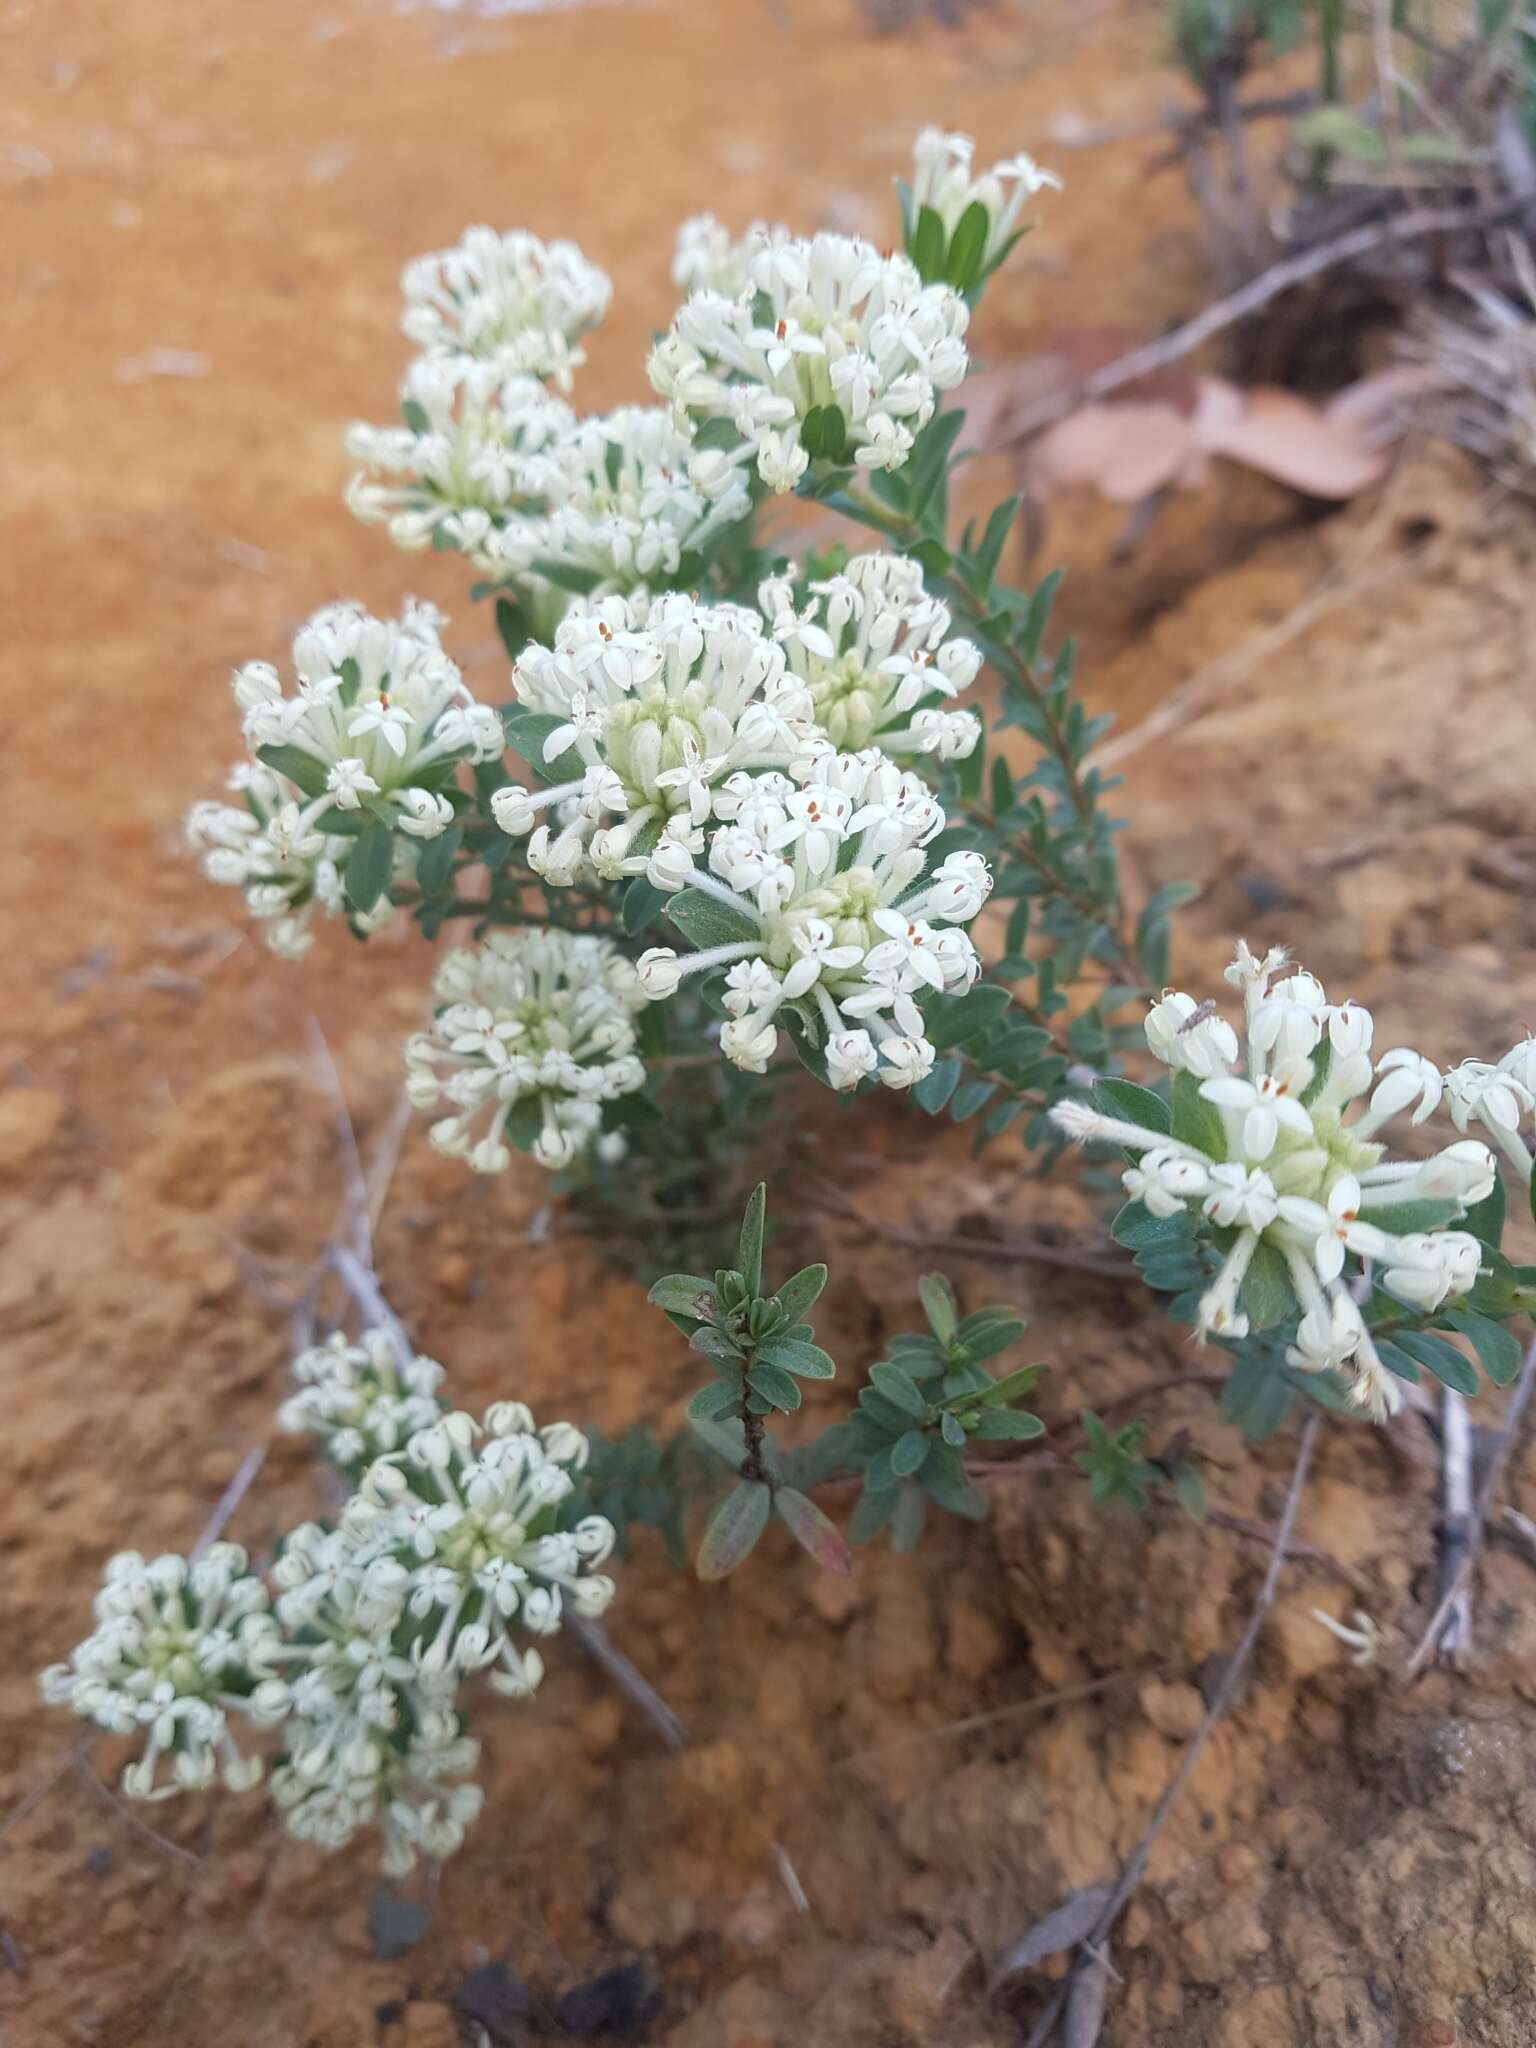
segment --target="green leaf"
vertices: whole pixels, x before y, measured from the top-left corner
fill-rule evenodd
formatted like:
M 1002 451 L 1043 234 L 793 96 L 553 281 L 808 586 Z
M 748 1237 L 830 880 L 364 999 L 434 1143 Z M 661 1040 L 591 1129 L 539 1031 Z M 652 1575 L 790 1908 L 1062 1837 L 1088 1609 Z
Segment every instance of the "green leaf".
M 1092 1092 L 1095 1104 L 1107 1115 L 1131 1122 L 1146 1130 L 1165 1135 L 1171 1131 L 1171 1115 L 1167 1102 L 1144 1087 L 1119 1077 L 1106 1077 L 1095 1081 Z
M 997 1406 L 1021 1397 L 1030 1391 L 1046 1369 L 1043 1364 L 1038 1363 L 1017 1369 L 994 1382 L 982 1395 L 982 1405 Z
M 689 888 L 671 897 L 665 911 L 671 922 L 701 950 L 760 939 L 761 933 L 755 920 L 747 914 L 719 901 L 702 890 Z
M 790 1323 L 799 1323 L 821 1295 L 828 1279 L 828 1267 L 823 1263 L 818 1262 L 805 1267 L 780 1286 L 772 1298 L 774 1303 Z
M 762 1292 L 762 1266 L 766 1197 L 766 1183 L 759 1183 L 749 1197 L 739 1235 L 737 1268 L 741 1274 L 747 1296 L 757 1298 Z
M 953 1447 L 962 1448 L 967 1440 L 967 1432 L 959 1416 L 946 1409 L 940 1416 L 941 1435 L 944 1442 Z
M 950 238 L 945 264 L 946 281 L 962 295 L 972 289 L 980 277 L 986 243 L 990 229 L 990 214 L 980 200 L 972 200 L 962 214 Z
M 1379 1206 L 1369 1204 L 1362 1206 L 1359 1220 L 1394 1235 L 1406 1235 L 1437 1230 L 1454 1221 L 1462 1214 L 1461 1205 L 1452 1198 L 1437 1200 L 1418 1200 Z
M 501 715 L 509 749 L 525 761 L 537 780 L 546 784 L 563 783 L 577 779 L 584 773 L 586 765 L 574 748 L 570 748 L 552 760 L 546 759 L 545 746 L 551 734 L 570 721 L 556 714 L 539 712 L 516 705 L 503 707 Z
M 984 1441 L 1033 1440 L 1045 1434 L 1045 1425 L 1042 1419 L 1027 1411 L 998 1408 L 983 1410 L 975 1431 L 976 1438 Z
M 993 1025 L 1013 1006 L 1009 991 L 994 984 L 982 984 L 961 997 L 940 1000 L 926 1018 L 927 1035 L 937 1051 L 945 1051 L 974 1039 Z
M 637 936 L 660 914 L 668 899 L 665 893 L 655 888 L 642 874 L 631 879 L 624 891 L 621 907 L 621 923 L 626 936 Z
M 291 782 L 310 798 L 317 798 L 326 792 L 328 770 L 324 763 L 302 748 L 291 744 L 262 745 L 256 749 L 257 757 L 262 763 Z
M 1006 499 L 993 510 L 974 558 L 978 580 L 984 593 L 989 591 L 996 573 L 1006 539 L 1022 500 L 1017 495 Z
M 824 1569 L 841 1576 L 848 1576 L 852 1570 L 852 1558 L 847 1541 L 821 1509 L 804 1494 L 792 1488 L 779 1487 L 773 1495 L 773 1509 L 794 1539 Z
M 1301 1313 L 1284 1255 L 1266 1239 L 1259 1240 L 1243 1280 L 1241 1295 L 1242 1304 L 1255 1330 L 1262 1330 L 1297 1318 Z
M 955 1089 L 964 1070 L 964 1063 L 959 1057 L 940 1061 L 911 1090 L 912 1098 L 925 1113 L 935 1116 L 942 1111 Z
M 1493 1187 L 1484 1199 L 1467 1210 L 1462 1227 L 1491 1250 L 1499 1251 L 1506 1218 L 1506 1195 L 1502 1177 L 1496 1176 Z
M 1464 1310 L 1442 1312 L 1439 1321 L 1469 1339 L 1490 1381 L 1497 1386 L 1510 1385 L 1518 1375 L 1522 1354 L 1521 1346 L 1513 1333 L 1486 1317 Z
M 1189 1463 L 1181 1463 L 1173 1472 L 1172 1481 L 1176 1498 L 1192 1520 L 1203 1523 L 1207 1510 L 1206 1492 L 1202 1478 L 1197 1468 Z
M 1375 1348 L 1380 1362 L 1396 1375 L 1411 1384 L 1418 1384 L 1421 1378 L 1417 1363 L 1392 1340 L 1379 1338 L 1375 1340 Z
M 512 1105 L 503 1125 L 504 1135 L 516 1149 L 526 1152 L 530 1150 L 541 1134 L 543 1126 L 543 1105 L 541 1097 L 535 1094 L 524 1096 Z
M 986 1498 L 965 1478 L 962 1454 L 945 1445 L 933 1445 L 923 1470 L 921 1484 L 932 1499 L 947 1511 L 974 1520 L 984 1519 L 987 1511 Z
M 893 1484 L 881 1489 L 866 1488 L 856 1503 L 850 1518 L 848 1534 L 852 1543 L 859 1544 L 873 1540 L 889 1524 L 898 1504 L 898 1491 Z M 899 1492 L 904 1495 L 913 1489 L 903 1487 Z
M 894 1512 L 891 1517 L 890 1536 L 891 1549 L 900 1554 L 911 1553 L 922 1536 L 927 1514 L 927 1498 L 920 1485 L 908 1483 L 900 1486 L 888 1497 L 894 1501 Z
M 1218 1163 L 1226 1160 L 1226 1137 L 1220 1114 L 1216 1106 L 1199 1095 L 1200 1083 L 1190 1072 L 1179 1070 L 1173 1076 L 1171 1092 L 1171 1132 L 1174 1137 L 1192 1145 Z
M 1398 1332 L 1393 1341 L 1397 1346 L 1434 1375 L 1443 1384 L 1464 1395 L 1476 1395 L 1479 1390 L 1478 1376 L 1475 1369 L 1461 1352 L 1441 1339 L 1424 1332 Z
M 935 1336 L 941 1345 L 948 1345 L 955 1337 L 959 1321 L 957 1304 L 952 1286 L 944 1274 L 932 1273 L 921 1276 L 918 1283 L 919 1296 Z
M 393 833 L 388 825 L 376 822 L 360 835 L 348 856 L 343 872 L 343 886 L 347 901 L 362 915 L 373 909 L 388 884 L 393 860 Z
M 963 1325 L 957 1339 L 968 1363 L 976 1364 L 995 1356 L 1016 1343 L 1026 1327 L 1023 1321 L 1017 1318 L 1003 1318 L 987 1322 L 967 1335 Z
M 953 1121 L 957 1123 L 965 1121 L 978 1112 L 996 1094 L 999 1083 L 987 1080 L 972 1080 L 957 1087 L 951 1103 L 951 1114 Z
M 717 1420 L 734 1411 L 738 1403 L 739 1391 L 737 1386 L 718 1380 L 698 1390 L 689 1401 L 686 1412 L 690 1421 L 702 1420 L 709 1421 Z
M 896 1365 L 886 1362 L 878 1362 L 869 1369 L 869 1383 L 883 1396 L 913 1418 L 920 1419 L 926 1414 L 928 1405 L 915 1383 Z
M 579 597 L 589 595 L 603 582 L 605 572 L 562 560 L 539 558 L 531 565 L 532 571 L 557 587 Z
M 739 1419 L 712 1420 L 689 1416 L 689 1424 L 694 1434 L 718 1457 L 733 1470 L 738 1470 L 745 1455 L 745 1428 Z
M 782 1412 L 792 1412 L 801 1406 L 802 1395 L 796 1380 L 790 1373 L 776 1366 L 758 1360 L 747 1373 L 747 1385 Z
M 946 234 L 941 216 L 931 207 L 923 204 L 919 209 L 909 245 L 909 254 L 924 283 L 943 283 Z
M 416 882 L 425 895 L 441 893 L 450 878 L 453 861 L 464 836 L 463 828 L 454 826 L 427 843 L 418 856 L 416 866 Z
M 826 1352 L 816 1345 L 796 1339 L 771 1338 L 759 1348 L 756 1355 L 759 1360 L 802 1378 L 817 1380 L 831 1380 L 835 1375 L 835 1363 Z
M 697 1576 L 704 1581 L 720 1580 L 737 1568 L 757 1543 L 768 1521 L 773 1500 L 769 1487 L 750 1480 L 735 1487 L 718 1506 L 706 1528 L 696 1559 Z
M 715 1302 L 715 1290 L 713 1281 L 702 1276 L 684 1273 L 676 1273 L 657 1279 L 648 1292 L 647 1301 L 669 1313 L 681 1315 L 700 1321 L 705 1319 L 700 1313 L 702 1303 L 707 1303 L 712 1313 Z
M 1121 1206 L 1111 1223 L 1111 1235 L 1115 1242 L 1136 1253 L 1162 1247 L 1184 1247 L 1192 1241 L 1186 1218 L 1181 1215 L 1168 1218 L 1153 1217 L 1140 1200 L 1131 1200 Z
M 522 612 L 513 599 L 506 595 L 499 595 L 495 601 L 494 613 L 497 630 L 509 660 L 515 664 L 528 643 L 529 635 Z
M 931 1440 L 921 1429 L 909 1429 L 891 1449 L 891 1469 L 899 1479 L 911 1477 L 921 1469 L 929 1454 Z

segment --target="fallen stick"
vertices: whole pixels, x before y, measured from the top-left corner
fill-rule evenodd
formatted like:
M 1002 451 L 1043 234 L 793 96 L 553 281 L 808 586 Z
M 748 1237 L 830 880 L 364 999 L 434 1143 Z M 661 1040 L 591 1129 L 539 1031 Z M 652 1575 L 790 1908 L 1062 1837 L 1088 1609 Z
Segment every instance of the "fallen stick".
M 1024 2048 L 1045 2048 L 1067 2008 L 1075 1982 L 1084 1967 L 1103 1968 L 1102 1948 L 1145 1873 L 1155 1841 L 1188 1784 L 1214 1728 L 1226 1712 L 1254 1650 L 1264 1619 L 1273 1603 L 1312 1458 L 1320 1419 L 1316 1410 L 1303 1423 L 1299 1446 L 1266 1573 L 1245 1631 L 1227 1665 L 1200 1726 L 1157 1805 L 1148 1828 L 1128 1858 L 1120 1878 L 1082 1947 L 1079 1960 L 1059 1985 L 1028 2038 Z
M 1417 209 L 1370 222 L 1276 263 L 1246 285 L 1210 305 L 1188 322 L 1086 377 L 1035 400 L 1008 423 L 1007 446 L 1025 440 L 1084 405 L 1175 362 L 1299 284 L 1380 247 L 1401 244 L 1435 234 L 1495 226 L 1517 213 L 1524 202 L 1508 200 L 1484 207 Z
M 1488 1519 L 1536 1377 L 1536 1338 L 1526 1350 L 1472 1515 L 1463 1556 L 1403 1673 L 1408 1682 L 1416 1678 L 1435 1651 L 1448 1619 L 1481 1554 L 1486 1541 Z

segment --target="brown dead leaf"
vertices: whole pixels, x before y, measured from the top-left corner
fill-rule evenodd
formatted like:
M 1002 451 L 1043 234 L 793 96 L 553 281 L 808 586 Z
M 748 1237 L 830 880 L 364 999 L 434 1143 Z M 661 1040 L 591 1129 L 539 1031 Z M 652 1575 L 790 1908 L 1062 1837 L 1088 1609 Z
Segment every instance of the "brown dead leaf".
M 1044 498 L 1063 486 L 1087 485 L 1115 503 L 1136 503 L 1182 479 L 1196 452 L 1192 417 L 1162 402 L 1103 402 L 1086 405 L 1035 438 L 1027 447 L 1022 471 L 1031 495 Z
M 1381 480 L 1391 463 L 1390 448 L 1371 445 L 1361 427 L 1347 413 L 1330 419 L 1306 399 L 1278 387 L 1249 389 L 1238 417 L 1214 422 L 1205 441 L 1208 451 L 1242 463 L 1313 497 L 1343 500 Z

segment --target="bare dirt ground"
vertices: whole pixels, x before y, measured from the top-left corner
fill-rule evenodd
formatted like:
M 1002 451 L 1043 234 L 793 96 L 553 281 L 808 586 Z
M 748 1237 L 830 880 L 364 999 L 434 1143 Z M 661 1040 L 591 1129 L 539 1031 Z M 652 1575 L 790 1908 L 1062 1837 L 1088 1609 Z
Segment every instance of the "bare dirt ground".
M 0 2012 L 6 2043 L 450 2048 L 466 1998 L 493 2040 L 639 2037 L 681 2048 L 1008 2048 L 1039 1997 L 987 2003 L 990 1961 L 1069 1888 L 1108 1877 L 1138 1835 L 1254 1595 L 1265 1549 L 1226 1526 L 1094 1518 L 1069 1476 L 998 1483 L 994 1521 L 834 1582 L 770 1548 L 725 1589 L 676 1580 L 646 1547 L 626 1572 L 612 1630 L 694 1731 L 673 1755 L 572 1650 L 529 1710 L 486 1715 L 488 1811 L 437 1887 L 430 1930 L 407 1954 L 383 1955 L 368 1920 L 369 1851 L 326 1860 L 281 1838 L 255 1801 L 153 1811 L 156 1839 L 106 1793 L 114 1758 L 36 1704 L 34 1672 L 78 1637 L 105 1553 L 188 1545 L 270 1420 L 287 1372 L 283 1319 L 247 1283 L 251 1259 L 305 1261 L 335 1223 L 341 1175 L 305 1032 L 312 1015 L 335 1048 L 364 1144 L 388 1124 L 425 963 L 410 945 L 325 943 L 298 969 L 271 962 L 179 851 L 179 817 L 233 751 L 227 668 L 281 646 L 314 605 L 352 593 L 387 609 L 414 586 L 460 614 L 454 645 L 489 673 L 496 653 L 448 565 L 400 560 L 341 510 L 343 424 L 391 403 L 398 267 L 477 217 L 577 235 L 618 286 L 580 395 L 592 406 L 639 394 L 644 337 L 668 316 L 671 226 L 694 207 L 889 232 L 885 184 L 922 119 L 968 125 L 987 148 L 1036 147 L 1059 112 L 1110 123 L 1155 110 L 1169 91 L 1155 13 L 1051 5 L 877 41 L 850 6 L 665 0 L 500 19 L 378 0 L 119 7 L 0 0 L 2 752 L 6 998 L 0 1018 L 0 1529 L 7 1652 L 0 1674 Z M 1234 934 L 1282 940 L 1437 1058 L 1497 1051 L 1536 1016 L 1527 788 L 1536 714 L 1527 684 L 1536 528 L 1455 459 L 1415 455 L 1382 494 L 1321 525 L 1228 484 L 1177 510 L 1131 564 L 1106 568 L 1107 516 L 1069 507 L 1052 521 L 1097 698 L 1136 726 L 1170 702 L 1190 715 L 1125 760 L 1137 886 L 1189 874 L 1208 885 L 1181 938 L 1180 981 L 1207 986 Z M 1432 1598 L 1435 1462 L 1420 1426 L 1329 1432 L 1299 1530 L 1318 1557 L 1294 1562 L 1237 1715 L 1216 1736 L 1114 1949 L 1110 2048 L 1526 2048 L 1536 2034 L 1536 1577 L 1499 1546 L 1481 1572 L 1475 1671 L 1404 1688 L 1391 1672 Z M 506 1394 L 613 1429 L 677 1409 L 688 1361 L 590 1241 L 530 1236 L 537 1179 L 476 1184 L 409 1133 L 384 1217 L 378 1263 L 392 1297 L 467 1406 Z M 1109 321 L 1151 330 L 1198 304 L 1206 279 L 1184 196 L 1135 145 L 1083 155 L 979 337 L 998 359 L 1028 352 L 1043 327 Z M 944 1259 L 969 1296 L 1027 1305 L 1053 1422 L 1186 1366 L 1175 1338 L 1102 1280 Z M 867 1211 L 919 1232 L 1089 1223 L 1079 1196 L 952 1150 L 940 1175 L 915 1124 L 872 1116 L 839 1171 Z M 911 1251 L 834 1226 L 826 1337 L 852 1360 L 916 1316 Z M 1156 1435 L 1190 1429 L 1227 1515 L 1272 1521 L 1291 1447 L 1247 1451 L 1187 1386 L 1151 1403 Z M 278 1442 L 231 1532 L 254 1547 L 319 1506 L 313 1462 Z M 1368 1609 L 1388 1645 L 1382 1668 L 1354 1669 L 1309 1612 Z M 1536 1469 L 1520 1460 L 1510 1498 L 1536 1513 Z

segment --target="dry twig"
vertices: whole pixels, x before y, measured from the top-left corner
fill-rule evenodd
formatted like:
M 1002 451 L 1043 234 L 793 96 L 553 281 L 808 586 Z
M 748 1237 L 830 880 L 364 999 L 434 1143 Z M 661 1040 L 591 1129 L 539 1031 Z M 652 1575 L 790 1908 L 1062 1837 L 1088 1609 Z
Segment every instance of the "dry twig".
M 934 1233 L 898 1225 L 870 1215 L 841 1192 L 826 1187 L 813 1207 L 856 1224 L 868 1234 L 924 1251 L 947 1251 L 957 1255 L 1006 1263 L 1033 1262 L 1129 1280 L 1133 1270 L 1128 1260 L 1093 1252 L 1085 1246 L 1057 1245 L 1046 1240 L 1008 1237 L 995 1240 L 958 1234 Z
M 1445 1627 L 1486 1543 L 1488 1519 L 1536 1379 L 1536 1338 L 1528 1347 L 1511 1395 L 1473 1511 L 1461 1559 L 1435 1610 L 1424 1633 L 1405 1666 L 1405 1678 L 1411 1681 L 1419 1675 L 1441 1641 Z
M 1048 393 L 1020 411 L 1010 423 L 1009 442 L 1025 440 L 1082 406 L 1179 361 L 1212 338 L 1241 322 L 1287 291 L 1332 269 L 1383 248 L 1441 233 L 1447 234 L 1497 226 L 1518 211 L 1518 203 L 1507 199 L 1493 206 L 1414 209 L 1370 222 L 1275 263 L 1241 288 L 1210 304 L 1188 322 L 1075 383 Z
M 1145 1873 L 1155 1841 L 1190 1780 L 1214 1728 L 1227 1711 L 1252 1654 L 1265 1617 L 1273 1603 L 1312 1458 L 1320 1418 L 1316 1410 L 1306 1418 L 1266 1574 L 1244 1633 L 1226 1667 L 1200 1726 L 1157 1805 L 1147 1829 L 1129 1857 L 1120 1878 L 1083 1947 L 1090 1968 L 1102 1968 L 1101 1949 Z M 1081 1961 L 1060 1984 L 1029 2036 L 1025 2048 L 1045 2048 L 1068 2006 L 1074 1984 L 1084 1966 Z

